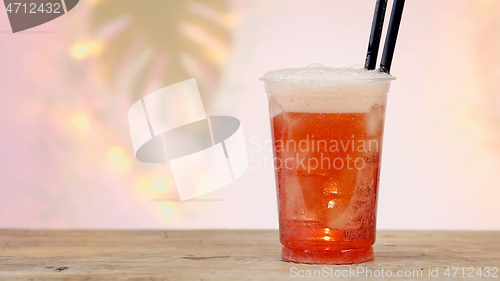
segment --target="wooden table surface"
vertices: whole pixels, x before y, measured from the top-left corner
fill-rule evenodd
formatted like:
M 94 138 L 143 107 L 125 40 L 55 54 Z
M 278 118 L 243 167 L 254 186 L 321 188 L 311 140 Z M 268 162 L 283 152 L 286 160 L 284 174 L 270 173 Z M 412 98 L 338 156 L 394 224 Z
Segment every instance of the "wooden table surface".
M 396 274 L 406 274 L 411 278 L 395 278 L 401 280 L 429 280 L 429 274 L 450 280 L 472 280 L 468 276 L 472 270 L 474 279 L 500 280 L 500 272 L 494 273 L 500 266 L 500 232 L 431 232 L 409 231 L 379 231 L 375 248 L 375 259 L 370 262 L 349 266 L 309 265 L 281 261 L 278 232 L 271 230 L 248 230 L 150 231 L 32 230 L 0 230 L 0 280 L 285 280 L 289 279 L 326 280 L 343 274 L 342 280 L 380 280 L 393 279 Z M 308 274 L 318 278 L 299 278 Z M 388 269 L 393 277 L 387 279 Z M 484 278 L 489 269 L 490 278 Z M 445 275 L 448 267 L 450 278 Z

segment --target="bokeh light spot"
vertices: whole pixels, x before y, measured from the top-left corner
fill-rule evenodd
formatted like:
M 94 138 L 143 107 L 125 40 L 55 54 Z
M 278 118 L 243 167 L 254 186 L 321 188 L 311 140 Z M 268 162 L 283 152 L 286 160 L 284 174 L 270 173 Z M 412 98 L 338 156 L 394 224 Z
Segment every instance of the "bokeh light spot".
M 135 185 L 136 189 L 143 198 L 147 199 L 160 198 L 159 196 L 165 195 L 171 190 L 172 182 L 168 176 L 159 175 L 161 176 L 148 175 L 142 175 L 136 178 Z
M 80 43 L 75 45 L 74 45 L 71 51 L 72 56 L 77 59 L 82 59 L 88 56 L 89 52 L 89 50 L 88 46 L 82 43 Z
M 141 176 L 137 178 L 136 183 L 136 187 L 140 195 L 144 198 L 149 199 L 153 196 L 154 192 L 154 184 L 152 178 L 148 176 Z
M 154 183 L 154 187 L 155 191 L 160 192 L 166 191 L 168 187 L 169 184 L 166 178 L 162 177 L 159 177 L 155 179 Z
M 178 209 L 173 203 L 162 203 L 160 206 L 160 210 L 162 217 L 163 217 L 169 220 L 173 220 L 177 219 L 179 214 Z
M 111 165 L 115 170 L 122 172 L 124 172 L 128 170 L 130 165 L 128 160 L 122 148 L 116 146 L 111 148 L 108 153 L 108 158 Z
M 75 113 L 71 116 L 70 121 L 71 123 L 74 128 L 81 132 L 87 132 L 90 126 L 90 121 L 88 117 L 84 114 L 80 113 Z
M 74 58 L 79 59 L 83 59 L 91 55 L 94 56 L 99 56 L 102 51 L 103 47 L 102 43 L 101 43 L 97 41 L 92 41 L 94 42 L 86 43 L 81 43 L 75 44 L 72 48 L 71 53 Z

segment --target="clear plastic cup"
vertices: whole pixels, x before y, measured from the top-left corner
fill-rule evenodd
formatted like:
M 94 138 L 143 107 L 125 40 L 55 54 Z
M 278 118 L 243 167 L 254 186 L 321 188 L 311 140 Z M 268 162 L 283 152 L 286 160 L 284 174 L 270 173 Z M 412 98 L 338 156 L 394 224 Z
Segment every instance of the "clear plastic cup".
M 274 147 L 275 172 L 277 188 L 282 256 L 286 261 L 314 264 L 349 264 L 365 262 L 373 259 L 374 255 L 372 246 L 375 241 L 377 194 L 380 170 L 381 152 L 386 102 L 392 76 L 354 77 L 342 77 L 335 80 L 335 73 L 325 79 L 316 77 L 300 78 L 300 72 L 298 77 L 288 75 L 284 78 L 262 77 L 269 100 L 271 125 Z

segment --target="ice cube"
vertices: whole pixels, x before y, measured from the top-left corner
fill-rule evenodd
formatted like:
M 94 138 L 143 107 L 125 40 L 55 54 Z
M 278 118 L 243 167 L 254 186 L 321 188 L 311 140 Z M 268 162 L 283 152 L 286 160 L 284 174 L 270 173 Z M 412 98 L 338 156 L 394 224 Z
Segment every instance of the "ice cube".
M 382 131 L 384 118 L 385 109 L 384 106 L 378 105 L 374 105 L 371 110 L 367 117 L 367 136 L 371 137 L 380 136 L 382 135 Z

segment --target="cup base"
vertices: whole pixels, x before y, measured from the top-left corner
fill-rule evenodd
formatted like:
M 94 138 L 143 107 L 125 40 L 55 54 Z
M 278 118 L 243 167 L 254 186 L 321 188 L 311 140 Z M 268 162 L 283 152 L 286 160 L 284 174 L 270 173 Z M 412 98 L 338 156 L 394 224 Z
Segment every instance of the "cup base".
M 323 264 L 340 265 L 360 263 L 369 261 L 374 258 L 373 246 L 361 248 L 338 250 L 312 250 L 293 248 L 289 248 L 283 245 L 282 250 L 282 258 L 287 261 L 310 264 Z

